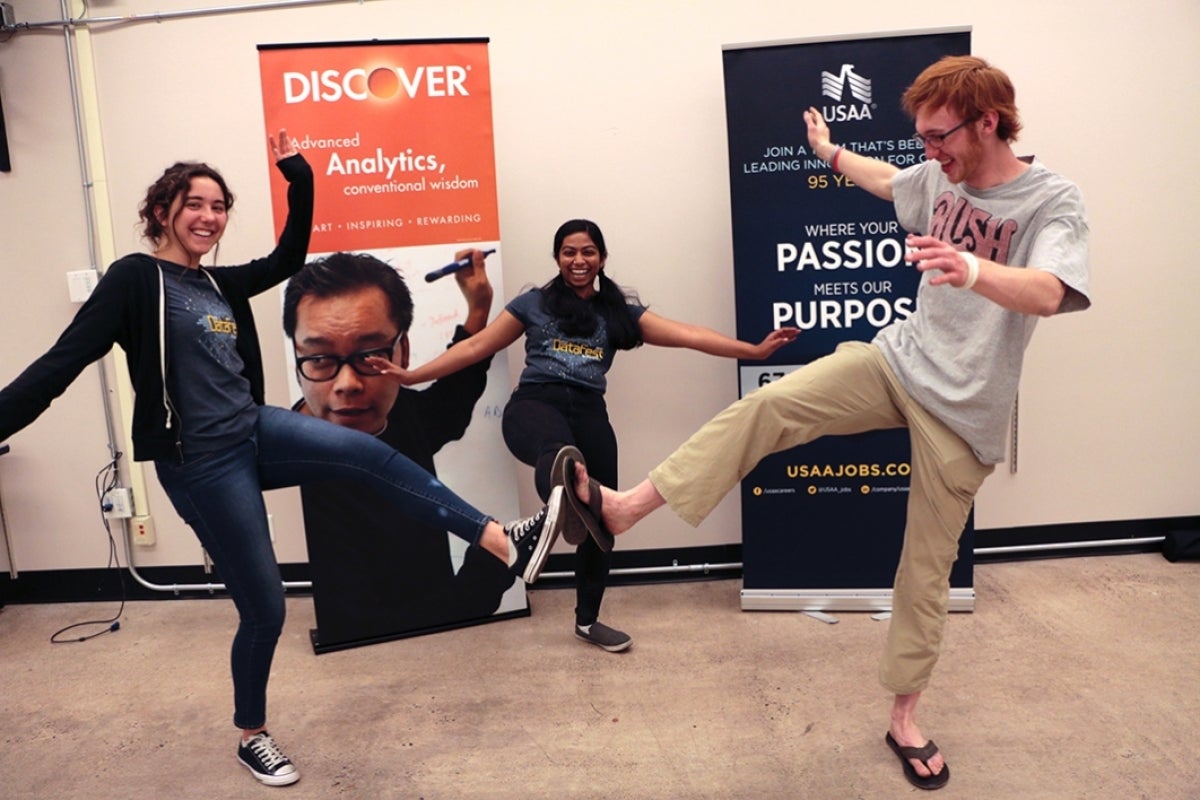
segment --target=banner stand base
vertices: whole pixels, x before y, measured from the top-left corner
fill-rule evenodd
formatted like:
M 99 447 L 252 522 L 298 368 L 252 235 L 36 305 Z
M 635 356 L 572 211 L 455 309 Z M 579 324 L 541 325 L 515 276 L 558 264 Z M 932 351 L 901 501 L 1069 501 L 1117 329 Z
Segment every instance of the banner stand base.
M 741 607 L 743 611 L 854 611 L 869 612 L 890 611 L 892 607 L 892 589 L 742 589 L 741 594 Z M 973 587 L 951 588 L 949 598 L 949 612 L 970 612 L 974 610 L 975 594 Z
M 315 656 L 362 646 L 376 644 L 442 632 L 505 620 L 532 616 L 530 608 L 526 607 L 504 612 L 498 612 L 491 615 L 396 632 L 371 635 L 365 635 L 360 638 L 330 642 L 322 642 L 317 628 L 310 629 L 310 639 Z

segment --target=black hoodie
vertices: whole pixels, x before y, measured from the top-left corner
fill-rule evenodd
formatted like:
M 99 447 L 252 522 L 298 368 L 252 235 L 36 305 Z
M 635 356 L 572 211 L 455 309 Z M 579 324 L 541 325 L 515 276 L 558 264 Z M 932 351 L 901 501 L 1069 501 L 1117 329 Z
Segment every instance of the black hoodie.
M 125 352 L 135 396 L 132 424 L 133 458 L 137 461 L 184 457 L 179 442 L 180 426 L 164 384 L 167 364 L 163 276 L 158 261 L 147 254 L 133 254 L 114 261 L 56 343 L 0 392 L 0 442 L 30 424 L 61 394 L 87 366 L 106 355 L 115 343 Z M 202 269 L 216 285 L 231 308 L 237 327 L 237 346 L 254 401 L 264 405 L 264 380 L 260 347 L 249 299 L 289 278 L 304 265 L 312 226 L 313 206 L 313 172 L 301 154 L 296 154 L 276 163 L 288 182 L 288 218 L 274 252 L 241 266 Z

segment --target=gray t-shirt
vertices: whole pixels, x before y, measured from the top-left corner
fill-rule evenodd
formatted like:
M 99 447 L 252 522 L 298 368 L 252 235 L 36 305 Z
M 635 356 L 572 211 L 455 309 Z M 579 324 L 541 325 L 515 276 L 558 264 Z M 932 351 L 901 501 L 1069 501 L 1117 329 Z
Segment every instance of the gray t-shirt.
M 920 280 L 915 314 L 881 330 L 874 339 L 908 394 L 964 439 L 985 465 L 1004 461 L 1008 416 L 1016 396 L 1025 350 L 1039 317 L 1009 310 L 972 291 L 930 285 L 931 272 Z M 1043 269 L 1059 278 L 1068 289 L 1058 313 L 1088 308 L 1088 230 L 1081 193 L 1074 184 L 1035 162 L 1014 181 L 983 191 L 947 181 L 936 160 L 902 170 L 892 181 L 898 222 L 909 232 L 931 235 L 984 259 L 1009 266 Z
M 606 374 L 613 362 L 615 351 L 608 334 L 607 325 L 603 315 L 597 315 L 598 324 L 590 337 L 568 336 L 562 332 L 559 320 L 548 313 L 542 305 L 542 291 L 535 289 L 520 294 L 506 306 L 506 310 L 519 320 L 525 327 L 526 366 L 519 379 L 519 386 L 534 383 L 562 382 L 604 393 L 606 389 Z M 629 302 L 627 306 L 634 320 L 639 320 L 646 308 Z

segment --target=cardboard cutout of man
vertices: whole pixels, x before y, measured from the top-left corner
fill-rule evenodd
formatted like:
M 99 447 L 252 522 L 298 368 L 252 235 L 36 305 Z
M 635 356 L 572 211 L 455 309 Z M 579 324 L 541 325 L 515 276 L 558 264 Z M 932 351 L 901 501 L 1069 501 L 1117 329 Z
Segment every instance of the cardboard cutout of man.
M 367 357 L 378 354 L 406 363 L 409 357 L 408 333 L 413 319 L 413 298 L 402 277 L 391 266 L 368 254 L 340 252 L 309 263 L 289 281 L 284 300 L 284 330 L 295 346 L 297 377 L 303 396 L 292 410 L 375 435 L 433 474 L 435 453 L 465 433 L 475 405 L 485 389 L 490 359 L 443 378 L 422 391 L 402 389 L 367 366 Z M 491 618 L 514 579 L 495 558 L 468 550 L 461 568 L 456 573 L 446 532 L 429 527 L 425 535 L 411 535 L 416 524 L 399 518 L 369 490 L 344 480 L 304 486 L 302 496 L 318 626 L 318 648 L 376 642 Z M 455 259 L 471 257 L 473 265 L 454 274 L 469 307 L 465 323 L 457 327 L 451 344 L 484 328 L 493 297 L 481 250 L 461 250 Z M 398 537 L 398 526 L 405 526 L 406 535 Z

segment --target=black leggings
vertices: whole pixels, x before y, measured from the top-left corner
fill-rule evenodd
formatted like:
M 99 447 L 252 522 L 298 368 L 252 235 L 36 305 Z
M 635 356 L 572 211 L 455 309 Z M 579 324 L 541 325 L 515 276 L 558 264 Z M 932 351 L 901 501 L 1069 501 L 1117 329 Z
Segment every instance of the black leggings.
M 608 418 L 605 400 L 601 393 L 560 383 L 520 385 L 514 392 L 504 411 L 502 425 L 503 438 L 511 453 L 522 462 L 534 467 L 536 492 L 545 502 L 551 489 L 551 469 L 558 450 L 565 445 L 573 445 L 579 449 L 587 463 L 589 475 L 610 488 L 617 488 L 617 441 Z M 575 611 L 577 625 L 589 625 L 597 620 L 611 563 L 611 553 L 602 551 L 590 536 L 577 548 L 576 561 L 577 604 Z

